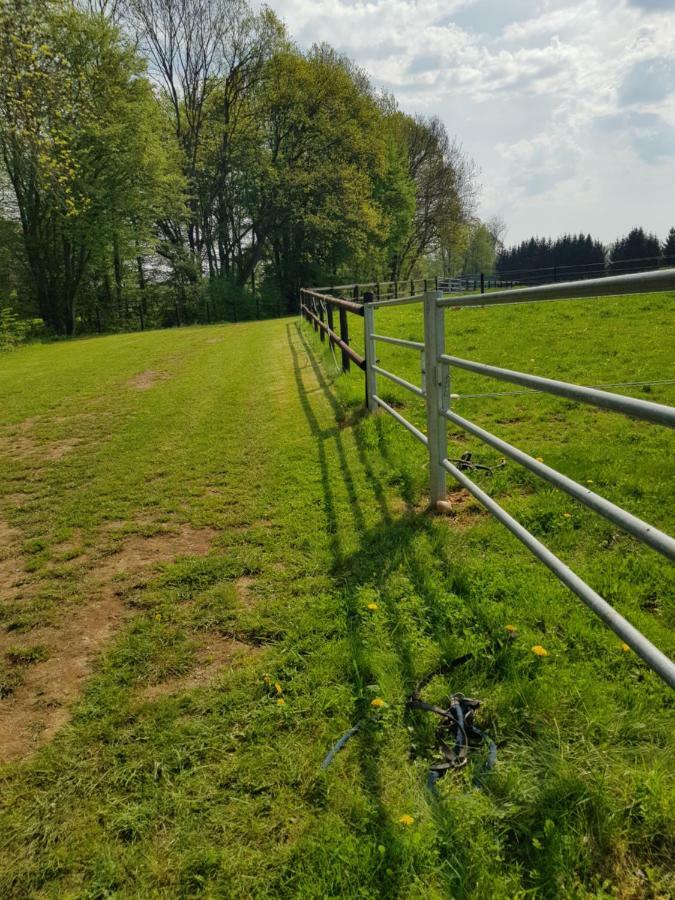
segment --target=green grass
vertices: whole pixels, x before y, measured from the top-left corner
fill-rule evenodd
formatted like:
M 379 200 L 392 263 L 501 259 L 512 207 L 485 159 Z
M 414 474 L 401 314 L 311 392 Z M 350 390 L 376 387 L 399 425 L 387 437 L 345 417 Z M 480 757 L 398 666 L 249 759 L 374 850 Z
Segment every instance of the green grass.
M 104 652 L 70 721 L 36 756 L 0 769 L 0 895 L 10 897 L 196 896 L 223 897 L 664 897 L 673 893 L 673 719 L 671 692 L 499 525 L 470 503 L 454 519 L 425 512 L 425 453 L 393 420 L 361 414 L 362 375 L 338 376 L 331 356 L 308 327 L 286 320 L 118 336 L 19 350 L 0 358 L 0 520 L 19 530 L 22 566 L 35 582 L 32 595 L 0 606 L 3 627 L 34 649 L 34 659 L 6 658 L 9 696 L 50 650 L 30 633 L 45 623 L 57 629 L 91 598 L 92 572 L 128 540 L 208 527 L 217 533 L 208 555 L 183 556 L 118 586 L 130 614 Z M 650 297 L 449 312 L 447 346 L 455 354 L 589 384 L 674 378 L 667 342 L 673 294 Z M 672 533 L 672 438 L 665 430 L 540 394 L 456 401 L 458 411 Z M 671 570 L 665 560 L 513 464 L 479 482 L 666 652 L 674 652 Z M 429 683 L 423 697 L 442 704 L 454 690 L 483 700 L 478 723 L 499 742 L 498 768 L 478 788 L 472 783 L 482 759 L 440 781 L 437 801 L 424 788 L 434 750 L 434 722 L 405 708 L 416 679 L 466 652 L 473 658 Z M 210 683 L 180 689 L 180 680 L 196 670 L 204 641 L 216 636 L 235 640 L 241 649 Z M 422 335 L 419 308 L 378 312 L 378 330 L 416 339 Z M 381 346 L 381 365 L 418 380 L 416 354 Z M 365 717 L 368 723 L 324 772 L 319 766 L 328 748 L 351 724 Z M 509 389 L 461 372 L 452 386 L 457 394 Z M 452 431 L 453 451 L 493 462 L 492 451 Z M 383 395 L 406 403 L 406 416 L 423 425 L 421 406 L 383 381 Z M 144 392 L 128 381 L 149 368 L 167 376 Z M 675 385 L 635 394 L 672 404 Z M 144 690 L 173 678 L 176 691 L 150 696 Z M 6 443 L 27 433 L 33 443 L 11 453 Z M 535 643 L 548 649 L 545 659 L 531 653 Z M 370 706 L 376 696 L 386 701 L 380 713 Z

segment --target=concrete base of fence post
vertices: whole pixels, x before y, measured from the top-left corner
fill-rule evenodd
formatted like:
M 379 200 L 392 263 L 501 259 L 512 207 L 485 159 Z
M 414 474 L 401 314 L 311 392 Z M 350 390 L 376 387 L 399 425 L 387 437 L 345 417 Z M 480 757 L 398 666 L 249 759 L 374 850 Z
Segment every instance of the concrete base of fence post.
M 436 509 L 439 502 L 446 499 L 446 473 L 441 464 L 447 456 L 447 424 L 441 413 L 443 406 L 447 401 L 448 389 L 447 369 L 438 359 L 445 351 L 444 326 L 444 310 L 436 305 L 441 296 L 439 291 L 426 291 L 424 295 L 424 359 L 425 365 L 426 407 L 430 483 L 429 488 L 431 509 Z

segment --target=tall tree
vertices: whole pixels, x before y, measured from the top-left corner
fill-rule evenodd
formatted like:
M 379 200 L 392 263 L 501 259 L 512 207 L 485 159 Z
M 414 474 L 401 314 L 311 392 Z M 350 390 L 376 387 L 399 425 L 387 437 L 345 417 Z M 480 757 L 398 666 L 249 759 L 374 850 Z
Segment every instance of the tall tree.
M 675 227 L 670 229 L 662 248 L 662 254 L 664 262 L 671 266 L 675 265 Z
M 415 209 L 407 236 L 392 261 L 390 274 L 393 279 L 408 278 L 418 260 L 422 257 L 439 251 L 440 247 L 452 245 L 457 239 L 456 229 L 469 221 L 473 213 L 476 193 L 475 167 L 456 142 L 451 141 L 443 124 L 436 118 L 428 119 L 400 115 L 400 136 L 406 147 L 410 177 L 415 185 Z
M 260 130 L 256 166 L 251 166 L 245 192 L 251 204 L 252 239 L 241 267 L 245 278 L 254 259 L 264 252 L 289 305 L 293 304 L 300 286 L 322 273 L 334 274 L 346 264 L 356 265 L 382 237 L 383 214 L 374 193 L 374 179 L 384 164 L 385 145 L 378 135 L 379 110 L 361 81 L 341 57 L 323 47 L 304 55 L 291 50 L 278 53 L 270 60 L 268 77 L 258 96 L 255 119 Z
M 0 151 L 13 188 L 20 218 L 27 259 L 41 317 L 59 333 L 73 334 L 76 321 L 76 302 L 84 277 L 94 258 L 104 254 L 124 223 L 144 223 L 157 216 L 156 198 L 168 198 L 160 183 L 171 175 L 155 104 L 148 81 L 143 76 L 144 65 L 131 48 L 121 42 L 117 30 L 101 16 L 87 15 L 65 2 L 29 0 L 0 0 Z
M 211 275 L 229 271 L 233 254 L 248 234 L 247 228 L 241 233 L 232 204 L 232 142 L 239 125 L 245 98 L 253 88 L 272 47 L 284 32 L 274 15 L 266 10 L 254 15 L 244 0 L 127 0 L 127 18 L 151 64 L 151 69 L 172 116 L 176 137 L 182 149 L 189 212 L 185 236 L 180 222 L 165 223 L 165 236 L 178 260 L 183 259 L 181 243 L 185 240 L 194 259 L 194 278 L 200 278 L 205 261 Z
M 635 227 L 626 236 L 617 240 L 611 249 L 610 267 L 613 272 L 625 272 L 638 271 L 655 267 L 661 254 L 661 248 L 660 243 L 656 235 L 646 233 L 642 227 Z

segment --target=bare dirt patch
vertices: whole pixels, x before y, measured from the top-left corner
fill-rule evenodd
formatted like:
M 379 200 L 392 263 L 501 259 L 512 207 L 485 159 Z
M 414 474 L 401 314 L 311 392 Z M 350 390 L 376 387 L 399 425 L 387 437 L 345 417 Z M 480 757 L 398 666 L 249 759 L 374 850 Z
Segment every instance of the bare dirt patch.
M 127 383 L 128 386 L 140 391 L 145 391 L 150 389 L 159 383 L 169 378 L 168 373 L 154 370 L 147 370 L 131 378 Z
M 7 602 L 16 600 L 29 593 L 29 586 L 33 583 L 30 575 L 25 571 L 24 558 L 20 548 L 21 540 L 21 534 L 19 530 L 10 526 L 4 521 L 0 519 L 0 602 Z
M 255 579 L 248 576 L 242 576 L 235 580 L 234 585 L 239 600 L 243 606 L 248 607 L 252 606 L 254 603 L 254 599 L 252 589 Z
M 160 697 L 183 692 L 207 685 L 213 681 L 222 671 L 233 664 L 239 656 L 249 654 L 257 649 L 248 644 L 218 635 L 207 635 L 199 651 L 196 666 L 186 675 L 168 679 L 160 683 L 144 687 L 138 694 L 139 699 L 146 701 L 151 701 Z
M 446 499 L 447 508 L 444 513 L 450 522 L 456 527 L 469 527 L 474 524 L 480 518 L 488 517 L 488 513 L 485 510 L 471 494 L 465 488 L 460 488 L 455 490 L 448 492 Z
M 68 438 L 62 440 L 51 442 L 44 447 L 39 448 L 42 458 L 51 461 L 55 461 L 60 459 L 75 450 L 82 442 L 79 438 Z
M 25 491 L 17 491 L 3 495 L 1 499 L 7 504 L 14 507 L 19 508 L 23 507 L 33 499 L 34 495 Z
M 261 518 L 252 521 L 240 522 L 232 522 L 228 523 L 228 531 L 233 532 L 247 532 L 256 529 L 273 529 L 276 527 L 274 522 L 272 520 L 265 518 Z
M 176 531 L 166 531 L 147 537 L 140 535 L 132 535 L 124 539 L 117 550 L 96 562 L 96 577 L 107 583 L 113 578 L 127 574 L 138 574 L 162 563 L 171 561 L 178 556 L 206 556 L 219 532 L 212 528 L 194 528 L 188 525 L 183 525 Z
M 20 535 L 18 529 L 14 528 L 4 521 L 0 519 L 0 558 L 2 558 L 3 554 L 17 543 Z
M 82 443 L 80 438 L 70 437 L 54 440 L 42 440 L 32 432 L 35 422 L 31 420 L 26 420 L 18 425 L 4 430 L 0 435 L 0 452 L 15 459 L 34 461 L 57 461 L 71 452 Z
M 39 446 L 35 440 L 30 436 L 17 431 L 5 431 L 0 437 L 0 452 L 9 456 L 21 458 L 32 457 L 36 455 Z
M 45 646 L 47 658 L 22 669 L 20 683 L 9 697 L 0 700 L 0 762 L 26 757 L 53 738 L 57 731 L 69 721 L 72 708 L 92 671 L 96 660 L 122 624 L 132 613 L 120 597 L 128 580 L 178 556 L 202 556 L 208 553 L 218 532 L 210 528 L 196 528 L 184 525 L 174 531 L 166 531 L 146 537 L 136 534 L 122 537 L 107 557 L 87 560 L 88 582 L 94 601 L 78 606 L 70 606 L 59 625 L 36 628 L 25 634 L 0 634 L 0 655 L 11 649 Z M 22 586 L 22 561 L 19 532 L 0 520 L 0 595 L 14 598 Z M 206 641 L 197 669 L 188 676 L 196 684 L 214 675 L 243 645 L 217 637 Z M 119 527 L 127 523 L 113 523 Z
M 0 763 L 27 756 L 52 738 L 70 718 L 70 706 L 79 694 L 91 672 L 94 661 L 128 614 L 122 602 L 114 596 L 106 596 L 99 601 L 74 609 L 60 628 L 53 627 L 36 629 L 25 635 L 12 635 L 12 647 L 41 644 L 48 648 L 49 657 L 27 668 L 22 682 L 10 696 L 0 701 Z M 0 646 L 8 641 L 4 635 Z

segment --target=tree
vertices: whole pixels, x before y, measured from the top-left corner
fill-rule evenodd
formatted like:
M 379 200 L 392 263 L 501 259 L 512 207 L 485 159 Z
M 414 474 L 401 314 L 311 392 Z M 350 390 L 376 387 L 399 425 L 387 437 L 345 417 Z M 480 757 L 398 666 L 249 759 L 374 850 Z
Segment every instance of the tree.
M 606 250 L 602 243 L 594 239 L 589 235 L 572 235 L 566 234 L 556 239 L 533 237 L 515 246 L 508 248 L 503 247 L 498 251 L 496 270 L 500 275 L 526 283 L 543 283 L 548 281 L 580 278 L 596 275 L 604 275 Z
M 642 227 L 636 227 L 631 230 L 628 235 L 616 241 L 611 250 L 610 268 L 613 273 L 626 272 L 633 272 L 656 267 L 658 259 L 661 255 L 661 244 L 655 235 L 646 233 Z
M 325 48 L 315 48 L 306 56 L 291 50 L 277 54 L 270 60 L 266 79 L 256 98 L 255 160 L 250 160 L 243 189 L 251 222 L 251 241 L 243 252 L 241 271 L 245 278 L 255 260 L 265 257 L 289 306 L 295 302 L 298 288 L 323 273 L 334 275 L 346 265 L 357 268 L 372 248 L 383 244 L 384 215 L 375 195 L 375 178 L 385 170 L 386 142 L 378 135 L 379 109 L 345 60 Z
M 497 251 L 497 238 L 494 227 L 492 231 L 486 223 L 475 220 L 468 225 L 467 230 L 468 238 L 464 258 L 462 274 L 492 273 L 494 269 Z
M 670 229 L 670 230 L 662 248 L 663 261 L 671 266 L 675 265 L 675 227 Z
M 473 213 L 476 195 L 475 166 L 456 142 L 450 140 L 443 124 L 436 118 L 426 120 L 420 117 L 410 117 L 399 114 L 399 136 L 407 150 L 409 175 L 415 186 L 415 211 L 406 237 L 391 262 L 391 279 L 408 278 L 416 263 L 424 256 L 439 252 L 442 247 L 451 248 L 458 240 L 458 229 L 469 221 Z
M 74 334 L 76 319 L 76 303 L 85 275 L 93 264 L 114 254 L 120 260 L 121 244 L 130 228 L 143 240 L 151 223 L 172 200 L 180 180 L 172 167 L 156 105 L 139 56 L 121 41 L 117 30 L 101 16 L 81 12 L 65 2 L 28 0 L 0 0 L 0 152 L 11 182 L 20 219 L 27 261 L 40 315 L 57 333 Z
M 165 230 L 166 241 L 178 246 L 186 240 L 194 260 L 194 278 L 200 278 L 205 255 L 210 275 L 229 270 L 235 245 L 249 232 L 231 234 L 236 220 L 230 201 L 229 181 L 232 175 L 232 141 L 238 125 L 244 99 L 251 90 L 274 44 L 283 34 L 283 28 L 267 9 L 255 16 L 243 0 L 127 0 L 128 20 L 150 62 L 163 99 L 171 113 L 176 137 L 181 146 L 189 212 L 185 236 L 180 222 L 170 222 Z M 180 246 L 175 247 L 171 255 L 182 258 Z

